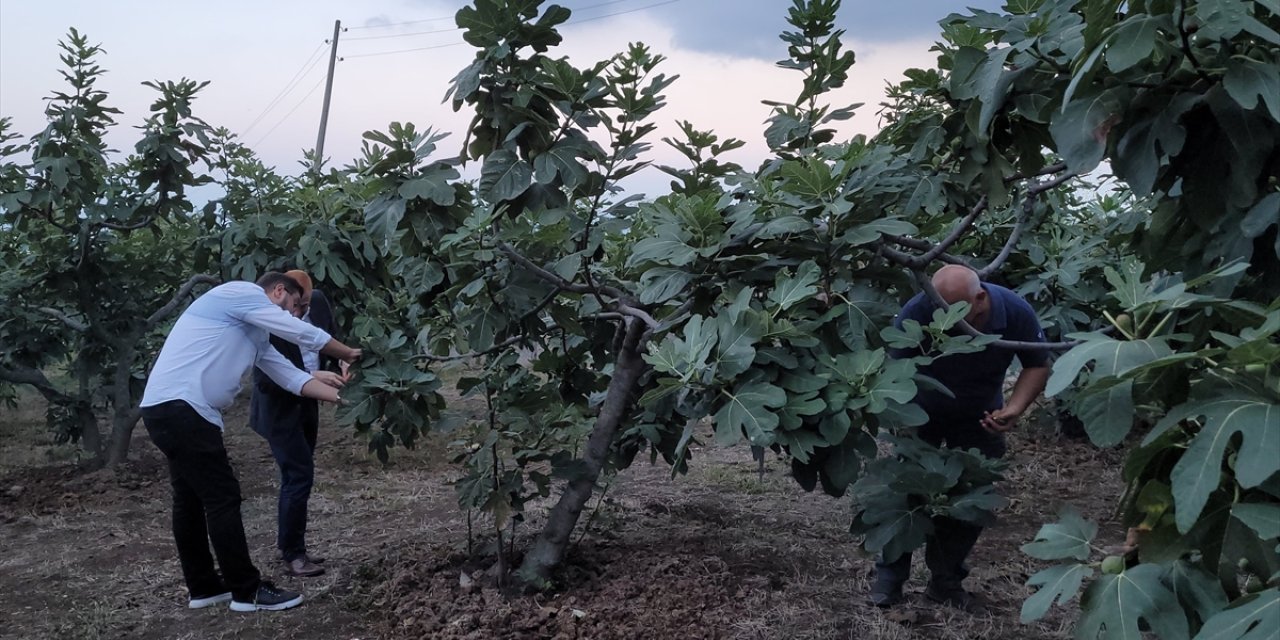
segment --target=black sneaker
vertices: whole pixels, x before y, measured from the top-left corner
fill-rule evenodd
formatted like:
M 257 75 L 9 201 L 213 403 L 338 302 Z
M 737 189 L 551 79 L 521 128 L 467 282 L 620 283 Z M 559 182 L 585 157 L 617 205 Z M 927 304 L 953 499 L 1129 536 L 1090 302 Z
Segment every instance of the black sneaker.
M 232 600 L 232 594 L 229 590 L 222 593 L 198 597 L 193 594 L 189 601 L 189 609 L 200 609 L 227 602 Z
M 930 582 L 925 592 L 926 598 L 933 602 L 945 605 L 971 613 L 979 613 L 982 608 L 976 597 L 960 587 L 943 587 Z
M 869 598 L 870 603 L 879 608 L 888 608 L 896 605 L 902 602 L 904 598 L 902 584 L 895 584 L 877 580 L 873 585 L 870 591 Z
M 288 609 L 300 605 L 303 601 L 303 594 L 293 592 L 278 588 L 269 581 L 262 581 L 256 592 L 252 602 L 243 602 L 232 599 L 230 609 L 237 612 L 270 611 L 276 611 Z

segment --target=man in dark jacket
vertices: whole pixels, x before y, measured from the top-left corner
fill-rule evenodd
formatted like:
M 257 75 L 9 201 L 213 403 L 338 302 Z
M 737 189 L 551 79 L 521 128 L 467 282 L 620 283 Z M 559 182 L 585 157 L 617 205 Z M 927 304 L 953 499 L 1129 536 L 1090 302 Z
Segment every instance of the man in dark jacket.
M 319 417 L 317 401 L 289 394 L 260 369 L 255 369 L 253 393 L 250 406 L 250 426 L 267 440 L 280 470 L 281 485 L 278 503 L 278 524 L 277 545 L 288 575 L 304 577 L 324 574 L 324 558 L 308 554 L 305 537 L 308 517 L 308 503 L 314 481 L 314 452 L 317 442 Z M 323 293 L 312 289 L 312 281 L 305 272 L 296 270 L 285 273 L 298 282 L 304 293 L 297 312 L 304 320 L 331 335 L 335 330 L 332 308 Z M 314 351 L 301 349 L 297 346 L 272 337 L 272 345 L 297 368 L 304 371 L 331 370 L 335 360 Z
M 1006 453 L 1005 433 L 1016 425 L 1017 421 L 1043 390 L 1050 373 L 1047 352 L 1041 349 L 1014 350 L 991 346 L 979 352 L 942 356 L 919 370 L 948 387 L 952 397 L 932 390 L 921 390 L 915 401 L 928 413 L 929 422 L 919 428 L 918 437 L 932 445 L 963 449 L 977 448 L 984 457 L 999 458 Z M 1007 288 L 980 281 L 975 271 L 960 265 L 946 265 L 934 275 L 931 282 L 948 305 L 966 301 L 970 306 L 966 319 L 976 330 L 1018 342 L 1044 342 L 1044 337 L 1037 316 L 1028 303 Z M 935 530 L 927 541 L 925 560 L 932 576 L 925 594 L 930 600 L 968 610 L 974 606 L 971 595 L 960 585 L 969 572 L 965 562 L 983 527 L 950 518 L 939 518 L 934 521 Z M 869 600 L 878 607 L 891 607 L 903 599 L 903 584 L 909 578 L 911 559 L 909 552 L 893 562 L 879 561 Z M 934 304 L 922 293 L 909 300 L 894 322 L 900 329 L 905 318 L 928 325 L 934 310 Z M 1016 356 L 1023 367 L 1006 403 L 1003 390 L 1006 372 Z M 897 359 L 918 355 L 918 351 L 897 348 L 890 354 Z

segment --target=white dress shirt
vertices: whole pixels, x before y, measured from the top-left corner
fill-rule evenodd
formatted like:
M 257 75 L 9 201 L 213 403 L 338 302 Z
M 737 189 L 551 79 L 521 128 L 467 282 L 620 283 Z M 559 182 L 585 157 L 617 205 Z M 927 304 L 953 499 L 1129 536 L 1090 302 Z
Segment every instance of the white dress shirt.
M 297 395 L 312 376 L 296 367 L 269 344 L 269 335 L 274 334 L 298 345 L 304 350 L 320 350 L 331 338 L 328 333 L 295 317 L 272 302 L 261 287 L 251 282 L 229 282 L 212 289 L 197 299 L 179 318 L 165 342 L 148 379 L 140 406 L 147 407 L 173 400 L 185 401 L 206 420 L 223 428 L 221 411 L 230 406 L 239 390 L 242 377 L 251 366 L 259 367 L 280 386 Z
M 304 367 L 306 371 L 313 373 L 320 369 L 320 354 L 318 350 L 302 348 L 300 350 Z M 310 323 L 310 310 L 302 316 L 302 320 Z

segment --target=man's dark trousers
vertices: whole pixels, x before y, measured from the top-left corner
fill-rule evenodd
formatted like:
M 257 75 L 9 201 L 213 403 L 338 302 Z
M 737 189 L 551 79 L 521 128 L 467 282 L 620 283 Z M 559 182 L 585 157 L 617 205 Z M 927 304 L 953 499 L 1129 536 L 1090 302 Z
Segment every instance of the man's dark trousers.
M 274 391 L 254 393 L 251 403 L 252 427 L 268 441 L 270 448 L 280 470 L 281 486 L 278 502 L 278 529 L 277 546 L 286 562 L 307 555 L 305 538 L 308 516 L 308 504 L 314 481 L 314 452 L 317 440 L 319 418 L 317 401 Z
M 931 575 L 930 582 L 937 587 L 946 590 L 960 589 L 962 580 L 969 574 L 965 562 L 984 527 L 947 517 L 933 519 L 934 532 L 926 541 L 926 563 Z M 956 449 L 978 449 L 981 454 L 996 460 L 1005 454 L 1007 447 L 1004 435 L 989 432 L 981 427 L 981 415 L 932 417 L 930 422 L 920 427 L 918 433 L 920 439 L 937 447 L 945 446 Z M 886 563 L 882 559 L 877 562 L 876 582 L 899 587 L 910 577 L 911 553 L 905 553 L 894 562 Z
M 186 402 L 175 400 L 142 409 L 142 416 L 151 440 L 167 458 L 173 492 L 173 533 L 188 590 L 193 598 L 207 597 L 231 591 L 236 601 L 252 602 L 259 586 L 260 574 L 253 564 L 247 545 L 240 509 L 242 500 L 239 483 L 231 467 L 220 428 L 204 419 Z M 211 543 L 222 573 L 220 579 L 209 549 Z

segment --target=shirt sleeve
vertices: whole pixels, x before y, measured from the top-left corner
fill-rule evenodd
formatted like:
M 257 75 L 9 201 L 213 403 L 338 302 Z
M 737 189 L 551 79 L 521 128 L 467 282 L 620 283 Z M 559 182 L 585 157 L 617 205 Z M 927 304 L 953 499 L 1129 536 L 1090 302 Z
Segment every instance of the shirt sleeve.
M 1016 306 L 1020 318 L 1018 324 L 1018 335 L 1010 338 L 1019 341 L 1045 343 L 1044 332 L 1034 311 L 1024 300 L 1018 297 Z M 1020 363 L 1024 368 L 1034 368 L 1048 366 L 1048 352 L 1044 349 L 1023 349 L 1017 351 L 1017 356 Z
M 300 369 L 290 362 L 272 346 L 268 343 L 258 350 L 255 365 L 281 387 L 296 395 L 300 395 L 302 387 L 313 378 L 311 374 Z
M 923 294 L 918 294 L 902 307 L 902 310 L 894 317 L 893 324 L 895 328 L 902 329 L 904 320 L 909 319 L 914 320 L 923 325 L 927 325 L 931 320 L 932 309 L 923 301 Z M 922 348 L 910 348 L 890 347 L 888 351 L 891 358 L 896 359 L 904 359 L 922 355 Z
M 298 345 L 303 348 L 319 351 L 331 340 L 330 334 L 308 323 L 294 317 L 289 313 L 271 302 L 263 292 L 260 296 L 255 296 L 234 307 L 231 311 L 231 315 L 251 325 L 265 330 L 271 334 Z

